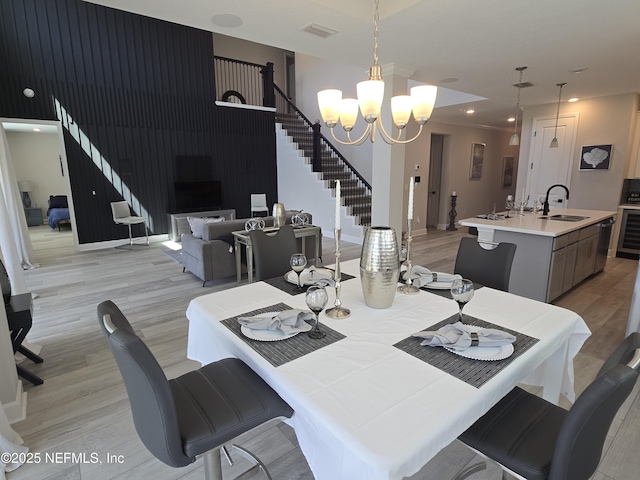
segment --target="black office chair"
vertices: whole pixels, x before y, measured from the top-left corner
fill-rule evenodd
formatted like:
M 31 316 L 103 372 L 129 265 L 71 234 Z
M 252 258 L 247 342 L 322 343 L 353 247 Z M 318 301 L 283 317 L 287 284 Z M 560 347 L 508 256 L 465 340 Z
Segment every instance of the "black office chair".
M 220 449 L 234 438 L 274 418 L 291 416 L 294 411 L 259 376 L 240 360 L 233 358 L 226 358 L 168 381 L 152 353 L 137 335 L 119 308 L 112 301 L 104 301 L 97 307 L 98 318 L 122 375 L 129 398 L 136 431 L 147 449 L 157 458 L 169 466 L 178 467 L 189 465 L 196 460 L 196 456 L 207 453 L 205 457 L 205 478 L 222 479 Z M 268 472 L 262 462 L 246 450 L 234 445 L 239 452 L 254 462 L 252 469 L 258 468 L 270 479 Z
M 475 238 L 463 237 L 460 243 L 455 262 L 454 273 L 458 274 L 479 284 L 504 291 L 508 291 L 511 269 L 516 249 L 516 245 L 511 243 L 502 242 L 498 246 L 491 250 L 483 248 Z
M 253 230 L 249 231 L 253 251 L 256 281 L 258 281 L 284 275 L 291 269 L 290 264 L 290 259 L 293 254 L 300 252 L 292 225 L 284 225 L 278 229 L 275 233 L 267 233 L 262 230 Z
M 462 442 L 504 466 L 503 479 L 511 478 L 510 471 L 530 480 L 588 480 L 597 469 L 608 430 L 617 412 L 636 384 L 640 362 L 640 333 L 633 333 L 615 350 L 602 367 L 596 378 L 578 398 L 569 412 L 519 388 L 514 389 L 478 421 L 459 437 Z
M 2 262 L 0 260 L 0 284 L 2 291 L 12 346 L 14 355 L 17 351 L 35 363 L 42 363 L 43 359 L 38 355 L 22 345 L 22 343 L 26 337 L 32 326 L 32 313 L 33 303 L 31 293 L 12 295 L 10 280 L 7 272 Z M 34 385 L 39 385 L 43 384 L 43 380 L 20 365 L 16 365 L 17 374 Z

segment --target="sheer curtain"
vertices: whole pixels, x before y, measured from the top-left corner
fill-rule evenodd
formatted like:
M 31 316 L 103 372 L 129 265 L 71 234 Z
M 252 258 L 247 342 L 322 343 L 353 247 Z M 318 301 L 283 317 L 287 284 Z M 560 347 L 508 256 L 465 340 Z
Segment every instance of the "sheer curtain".
M 0 247 L 1 255 L 11 281 L 12 289 L 15 293 L 27 293 L 22 268 L 35 268 L 33 248 L 31 242 L 14 171 L 11 161 L 6 135 L 4 128 L 0 128 L 0 186 L 2 195 L 0 195 L 0 223 L 3 227 L 0 233 Z

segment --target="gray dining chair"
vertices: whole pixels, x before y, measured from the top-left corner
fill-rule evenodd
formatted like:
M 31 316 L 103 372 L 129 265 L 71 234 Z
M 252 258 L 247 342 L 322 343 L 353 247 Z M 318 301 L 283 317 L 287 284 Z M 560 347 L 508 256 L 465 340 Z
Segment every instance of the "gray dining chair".
M 119 308 L 110 300 L 99 304 L 97 308 L 99 322 L 122 375 L 130 402 L 135 428 L 144 445 L 158 459 L 171 467 L 180 467 L 188 465 L 195 461 L 197 456 L 204 455 L 205 475 L 207 479 L 222 479 L 220 454 L 222 449 L 228 458 L 224 445 L 240 435 L 272 419 L 291 416 L 294 412 L 288 404 L 242 361 L 234 358 L 226 358 L 175 378 L 168 380 L 152 353 L 137 335 Z M 264 464 L 250 452 L 234 444 L 234 449 L 254 463 L 252 469 L 260 469 L 267 478 L 271 478 Z
M 501 241 L 494 249 L 486 249 L 480 245 L 479 241 L 470 237 L 463 237 L 460 242 L 453 271 L 476 283 L 503 291 L 508 291 L 512 265 L 517 245 Z
M 300 252 L 292 225 L 286 225 L 281 227 L 275 232 L 266 232 L 262 230 L 251 230 L 249 233 L 253 251 L 255 271 L 255 277 L 257 281 L 281 276 L 287 273 L 290 269 L 290 261 L 292 254 Z
M 568 411 L 522 389 L 517 387 L 513 390 L 458 438 L 462 442 L 484 455 L 498 462 L 503 468 L 503 479 L 513 478 L 512 473 L 529 480 L 588 480 L 597 469 L 609 428 L 616 414 L 633 389 L 637 381 L 640 362 L 640 333 L 636 332 L 627 337 L 606 360 L 595 379 L 584 391 Z M 458 479 L 467 477 L 459 474 Z
M 260 194 L 251 194 L 250 198 L 251 200 L 251 216 L 258 214 L 264 214 L 265 216 L 269 214 L 269 209 L 267 205 L 267 198 L 266 194 L 262 193 Z
M 43 363 L 44 359 L 23 345 L 26 336 L 32 327 L 33 321 L 33 301 L 31 292 L 20 294 L 13 294 L 9 277 L 2 261 L 0 261 L 0 283 L 11 341 L 12 345 L 13 353 L 20 353 L 30 360 L 35 363 Z M 16 364 L 16 368 L 18 375 L 34 385 L 39 385 L 43 384 L 43 380 L 38 376 L 28 370 L 20 364 Z

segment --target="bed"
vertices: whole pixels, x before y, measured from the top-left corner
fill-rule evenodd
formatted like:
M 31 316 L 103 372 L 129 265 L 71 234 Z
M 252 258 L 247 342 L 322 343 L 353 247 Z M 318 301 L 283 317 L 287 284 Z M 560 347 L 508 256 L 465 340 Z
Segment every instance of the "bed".
M 70 216 L 67 199 L 67 195 L 53 195 L 48 199 L 49 207 L 47 211 L 48 223 L 52 229 L 58 228 L 60 230 L 61 225 L 70 225 Z

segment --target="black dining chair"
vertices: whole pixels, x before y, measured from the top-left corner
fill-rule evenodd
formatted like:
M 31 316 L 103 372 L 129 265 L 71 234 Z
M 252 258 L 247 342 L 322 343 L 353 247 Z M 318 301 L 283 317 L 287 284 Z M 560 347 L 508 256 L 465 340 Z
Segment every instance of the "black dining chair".
M 22 344 L 32 327 L 33 321 L 33 302 L 31 293 L 17 294 L 13 295 L 11 289 L 11 283 L 7 272 L 2 262 L 0 260 L 0 284 L 2 291 L 10 336 L 14 354 L 20 353 L 35 363 L 42 363 L 44 359 L 24 346 Z M 21 365 L 17 364 L 16 369 L 19 376 L 28 381 L 34 385 L 39 385 L 43 384 L 43 380 L 38 376 L 28 370 Z
M 171 467 L 180 467 L 188 465 L 195 461 L 197 456 L 205 454 L 205 476 L 209 479 L 222 479 L 220 452 L 224 445 L 236 437 L 272 419 L 291 416 L 293 412 L 290 406 L 240 359 L 226 358 L 175 378 L 168 380 L 152 353 L 137 335 L 119 308 L 110 300 L 99 304 L 97 308 L 99 322 L 122 375 L 130 402 L 134 424 L 140 438 L 148 450 L 158 459 Z M 243 448 L 233 445 L 236 450 L 254 463 L 252 469 L 260 469 L 267 478 L 271 478 L 266 468 L 258 458 Z
M 512 478 L 512 472 L 529 480 L 589 480 L 597 468 L 609 428 L 617 412 L 636 384 L 640 362 L 640 333 L 633 333 L 621 343 L 602 366 L 596 378 L 584 391 L 568 411 L 522 389 L 517 387 L 513 390 L 458 438 L 462 442 L 484 455 L 498 462 L 503 468 L 503 479 Z
M 253 251 L 255 271 L 255 276 L 257 281 L 284 275 L 291 269 L 290 264 L 291 255 L 300 251 L 298 245 L 292 225 L 284 225 L 278 229 L 275 233 L 268 233 L 262 230 L 251 230 L 249 233 Z
M 480 245 L 479 241 L 474 238 L 468 237 L 463 237 L 460 243 L 455 262 L 454 273 L 458 274 L 479 284 L 504 291 L 508 291 L 511 269 L 516 249 L 516 245 L 511 243 L 502 242 L 492 249 L 486 249 Z

